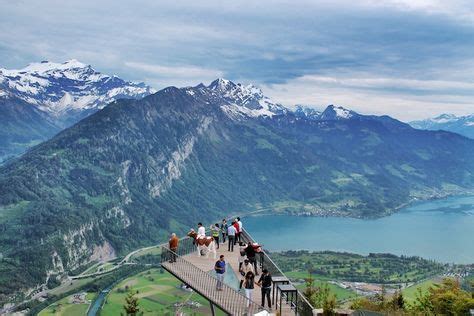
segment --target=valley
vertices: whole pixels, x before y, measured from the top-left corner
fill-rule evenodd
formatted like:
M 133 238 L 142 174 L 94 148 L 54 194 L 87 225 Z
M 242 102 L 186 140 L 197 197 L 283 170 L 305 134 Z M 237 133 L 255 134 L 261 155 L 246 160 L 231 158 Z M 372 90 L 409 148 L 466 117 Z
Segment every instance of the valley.
M 225 79 L 217 79 L 207 86 L 201 85 L 183 88 L 169 87 L 140 100 L 124 99 L 112 103 L 0 168 L 0 250 L 3 258 L 0 262 L 1 279 L 0 298 L 4 302 L 20 289 L 26 290 L 49 279 L 53 281 L 86 265 L 97 256 L 123 256 L 131 250 L 164 241 L 170 232 L 182 233 L 194 224 L 195 217 L 205 221 L 228 215 L 267 209 L 294 215 L 308 214 L 352 218 L 383 218 L 401 205 L 412 200 L 467 192 L 474 187 L 474 141 L 448 132 L 420 131 L 387 116 L 366 116 L 331 104 L 322 113 L 296 113 L 271 100 L 254 86 L 237 84 Z

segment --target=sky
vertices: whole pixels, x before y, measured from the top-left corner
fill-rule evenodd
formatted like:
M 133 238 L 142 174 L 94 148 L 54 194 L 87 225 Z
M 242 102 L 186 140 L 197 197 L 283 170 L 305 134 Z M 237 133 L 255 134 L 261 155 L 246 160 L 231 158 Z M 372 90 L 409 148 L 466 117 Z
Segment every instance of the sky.
M 58 62 L 75 59 L 93 66 L 96 70 L 134 81 L 142 81 L 158 89 L 171 85 L 186 86 L 209 82 L 218 77 L 259 87 L 275 101 L 288 106 L 302 104 L 320 109 L 329 104 L 341 105 L 365 114 L 387 114 L 404 121 L 427 118 L 443 113 L 474 114 L 474 0 L 435 0 L 281 1 L 277 0 L 227 1 L 169 1 L 145 0 L 131 1 L 67 0 L 18 1 L 0 0 L 0 68 L 16 69 L 43 60 Z

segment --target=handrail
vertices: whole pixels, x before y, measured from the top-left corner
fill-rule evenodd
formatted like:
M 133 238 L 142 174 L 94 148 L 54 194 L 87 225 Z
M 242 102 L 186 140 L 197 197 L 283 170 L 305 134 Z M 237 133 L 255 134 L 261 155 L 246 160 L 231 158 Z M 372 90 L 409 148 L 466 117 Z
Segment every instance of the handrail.
M 298 306 L 297 310 L 299 315 L 304 316 L 312 316 L 314 308 L 304 295 L 297 289 L 298 299 Z M 284 276 L 284 274 L 265 251 L 262 248 L 263 255 L 265 259 L 261 261 L 261 265 L 265 268 L 269 270 L 272 275 L 279 275 Z M 243 237 L 244 241 L 249 242 L 255 243 L 255 241 L 251 235 L 243 228 Z M 291 285 L 291 280 L 290 283 Z
M 223 286 L 223 291 L 217 291 L 215 285 L 217 282 L 217 278 L 199 268 L 192 263 L 185 259 L 179 254 L 189 254 L 189 245 L 181 246 L 178 249 L 178 253 L 176 253 L 165 246 L 162 247 L 161 262 L 162 267 L 174 275 L 183 282 L 187 284 L 197 292 L 209 300 L 221 309 L 231 315 L 255 314 L 266 309 L 253 301 L 248 299 L 241 293 L 224 283 Z M 175 262 L 169 263 L 172 258 Z

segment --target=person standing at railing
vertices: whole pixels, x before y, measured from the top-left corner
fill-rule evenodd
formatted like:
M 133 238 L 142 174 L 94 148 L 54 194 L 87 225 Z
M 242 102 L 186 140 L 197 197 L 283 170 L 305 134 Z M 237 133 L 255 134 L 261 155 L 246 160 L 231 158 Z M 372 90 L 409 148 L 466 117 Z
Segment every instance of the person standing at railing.
M 219 224 L 217 223 L 215 224 L 210 226 L 211 234 L 214 239 L 216 243 L 217 249 L 219 249 L 219 237 L 220 231 Z
M 271 310 L 271 296 L 272 278 L 268 270 L 263 268 L 262 273 L 262 274 L 257 284 L 262 287 L 261 288 L 262 305 L 264 308 L 265 304 L 265 297 L 267 298 L 268 306 Z
M 250 303 L 251 299 L 252 301 L 252 296 L 254 288 L 255 278 L 255 274 L 251 271 L 249 271 L 245 276 L 244 285 L 245 293 L 246 299 L 247 297 L 247 302 L 246 306 L 249 307 Z
M 214 269 L 216 273 L 217 279 L 217 283 L 216 288 L 218 291 L 222 291 L 223 290 L 223 286 L 224 278 L 226 270 L 226 263 L 224 259 L 224 255 L 220 255 L 220 257 L 218 261 L 216 261 Z
M 171 250 L 170 255 L 170 263 L 176 262 L 176 255 L 178 250 L 179 240 L 175 233 L 173 233 L 172 232 L 171 237 L 169 240 L 169 249 Z
M 226 241 L 226 237 L 227 235 L 228 225 L 226 219 L 223 219 L 221 225 L 222 235 L 223 239 L 223 243 L 227 242 Z
M 234 226 L 235 225 L 229 225 L 228 228 L 227 232 L 228 236 L 228 251 L 232 251 L 233 252 L 235 236 L 236 234 L 236 230 Z
M 239 231 L 238 240 L 239 242 L 242 241 L 243 226 L 241 221 L 240 217 L 237 217 L 236 219 L 238 226 L 238 233 Z
M 255 248 L 254 248 L 252 243 L 249 243 L 245 249 L 246 254 L 247 258 L 254 267 L 255 274 L 258 275 L 257 265 L 256 258 L 256 253 Z

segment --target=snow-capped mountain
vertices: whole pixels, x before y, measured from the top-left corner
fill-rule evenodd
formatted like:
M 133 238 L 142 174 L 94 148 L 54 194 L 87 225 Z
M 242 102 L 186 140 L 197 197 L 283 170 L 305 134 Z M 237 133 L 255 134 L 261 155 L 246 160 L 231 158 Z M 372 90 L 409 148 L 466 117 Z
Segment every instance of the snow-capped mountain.
M 0 69 L 0 96 L 7 97 L 16 97 L 37 107 L 48 114 L 58 117 L 65 116 L 70 112 L 93 111 L 102 108 L 109 103 L 120 98 L 141 98 L 156 91 L 143 83 L 127 82 L 116 76 L 109 76 L 96 71 L 90 66 L 73 59 L 62 63 L 57 63 L 46 61 L 29 64 L 26 68 L 12 70 Z
M 186 92 L 191 95 L 198 94 L 202 94 L 212 98 L 214 102 L 219 103 L 221 109 L 232 118 L 241 118 L 272 117 L 276 115 L 281 115 L 290 114 L 300 118 L 322 121 L 325 120 L 343 120 L 363 117 L 361 115 L 353 111 L 340 106 L 330 105 L 322 112 L 316 110 L 308 106 L 298 105 L 292 110 L 280 104 L 275 102 L 270 98 L 264 95 L 262 91 L 253 85 L 244 85 L 240 83 L 235 83 L 226 79 L 219 78 L 210 83 L 208 86 L 201 84 L 195 87 L 190 87 L 186 88 Z
M 415 121 L 408 123 L 413 127 L 418 129 L 433 130 L 444 130 L 457 133 L 465 136 L 470 138 L 474 138 L 474 114 L 465 116 L 458 116 L 451 114 L 443 114 L 433 118 L 423 120 Z
M 213 81 L 210 85 L 206 86 L 200 85 L 194 88 L 202 90 L 214 97 L 220 99 L 221 109 L 230 116 L 237 117 L 271 117 L 275 115 L 284 114 L 289 111 L 286 107 L 273 101 L 262 93 L 260 89 L 252 85 L 243 85 L 240 83 L 235 83 L 229 80 L 220 78 Z
M 95 70 L 89 65 L 84 64 L 76 60 L 70 60 L 63 63 L 57 63 L 45 61 L 38 63 L 33 63 L 22 69 L 12 70 L 0 69 L 0 123 L 0 163 L 7 158 L 21 154 L 28 148 L 51 137 L 58 132 L 101 109 L 111 102 L 121 98 L 141 98 L 156 91 L 143 83 L 128 82 L 116 76 L 105 75 Z
M 305 118 L 314 120 L 318 120 L 320 117 L 322 113 L 322 112 L 315 110 L 315 109 L 308 106 L 302 105 L 296 105 L 294 112 L 295 116 L 299 117 L 300 118 Z
M 301 105 L 297 105 L 293 113 L 298 117 L 302 118 L 303 117 L 307 119 L 318 121 L 346 120 L 349 119 L 360 118 L 361 115 L 351 110 L 345 108 L 341 106 L 329 105 L 326 108 L 323 112 L 318 111 L 313 108 L 306 106 Z
M 320 120 L 342 120 L 354 118 L 359 116 L 359 114 L 351 110 L 349 110 L 341 106 L 330 105 L 321 113 Z

